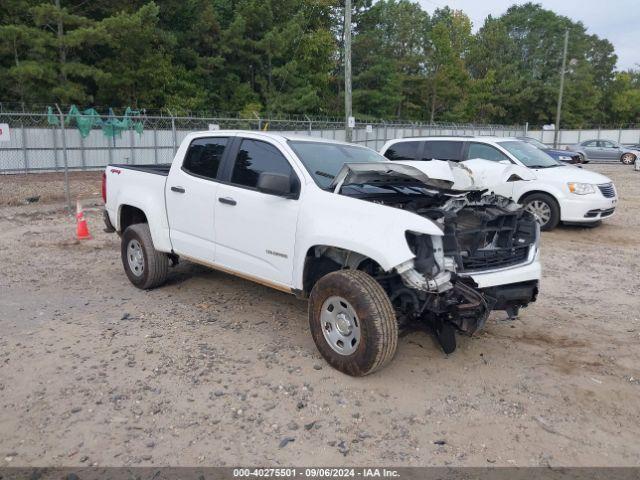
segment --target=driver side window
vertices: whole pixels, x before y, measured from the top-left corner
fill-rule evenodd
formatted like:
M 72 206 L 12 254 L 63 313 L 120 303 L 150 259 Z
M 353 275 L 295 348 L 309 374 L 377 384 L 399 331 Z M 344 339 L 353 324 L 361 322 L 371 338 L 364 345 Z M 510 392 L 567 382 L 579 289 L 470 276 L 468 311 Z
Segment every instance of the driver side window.
M 244 187 L 257 188 L 259 174 L 264 172 L 281 174 L 289 176 L 293 180 L 295 177 L 292 167 L 287 160 L 275 146 L 269 143 L 257 140 L 249 139 L 243 139 L 236 157 L 232 173 L 231 183 Z

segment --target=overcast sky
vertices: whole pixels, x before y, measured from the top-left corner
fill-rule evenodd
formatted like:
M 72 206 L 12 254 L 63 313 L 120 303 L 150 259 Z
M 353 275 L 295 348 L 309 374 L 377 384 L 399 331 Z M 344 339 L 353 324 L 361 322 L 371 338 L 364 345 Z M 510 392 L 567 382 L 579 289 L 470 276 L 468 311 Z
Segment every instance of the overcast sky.
M 633 67 L 637 68 L 640 63 L 640 0 L 536 0 L 545 8 L 570 18 L 575 21 L 581 21 L 590 33 L 609 40 L 614 46 L 618 59 L 617 67 L 621 70 Z M 462 10 L 471 18 L 475 31 L 481 27 L 487 15 L 499 16 L 505 12 L 510 5 L 527 3 L 519 0 L 418 0 L 424 9 L 431 13 L 434 9 L 447 5 L 451 8 Z

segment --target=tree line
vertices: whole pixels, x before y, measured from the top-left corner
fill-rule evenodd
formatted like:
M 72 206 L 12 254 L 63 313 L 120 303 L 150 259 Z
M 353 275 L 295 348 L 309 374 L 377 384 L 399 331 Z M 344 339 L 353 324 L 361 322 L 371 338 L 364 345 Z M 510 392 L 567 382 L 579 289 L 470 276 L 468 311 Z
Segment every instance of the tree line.
M 0 99 L 29 105 L 50 103 L 133 107 L 149 109 L 169 109 L 174 113 L 199 112 L 288 113 L 341 116 L 343 111 L 343 1 L 333 0 L 4 0 L 0 15 Z M 616 71 L 616 54 L 610 41 L 588 33 L 584 25 L 532 3 L 511 7 L 501 17 L 488 16 L 475 34 L 466 13 L 446 7 L 429 12 L 411 0 L 354 0 L 352 17 L 353 106 L 357 117 L 430 121 L 546 124 L 554 121 L 565 30 L 570 32 L 563 112 L 563 126 L 640 123 L 640 70 Z

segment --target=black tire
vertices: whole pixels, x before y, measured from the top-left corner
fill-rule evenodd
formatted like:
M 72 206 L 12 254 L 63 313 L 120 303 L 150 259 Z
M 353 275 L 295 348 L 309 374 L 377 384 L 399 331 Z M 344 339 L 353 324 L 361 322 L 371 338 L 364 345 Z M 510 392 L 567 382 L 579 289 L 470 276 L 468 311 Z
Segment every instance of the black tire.
M 158 252 L 154 247 L 148 224 L 144 223 L 132 225 L 126 228 L 122 236 L 121 243 L 121 257 L 124 269 L 127 276 L 133 285 L 141 289 L 151 289 L 159 286 L 165 283 L 168 273 L 169 257 L 164 253 Z M 139 271 L 134 271 L 128 258 L 130 252 L 128 251 L 131 247 L 132 241 L 136 241 L 141 246 L 142 256 L 142 267 Z
M 578 153 L 578 154 L 580 158 L 579 163 L 581 164 L 585 164 L 589 163 L 589 161 L 584 154 L 580 153 Z
M 393 307 L 385 291 L 373 278 L 364 272 L 353 270 L 340 270 L 326 275 L 318 280 L 312 290 L 309 301 L 309 321 L 312 337 L 320 353 L 331 366 L 344 373 L 353 376 L 364 376 L 379 370 L 391 361 L 397 349 L 398 327 Z M 340 297 L 346 300 L 353 308 L 359 322 L 360 337 L 353 353 L 347 355 L 336 352 L 324 336 L 321 315 L 323 306 L 330 297 Z
M 620 158 L 621 163 L 622 163 L 626 165 L 631 165 L 635 164 L 636 160 L 636 156 L 631 153 L 624 153 Z
M 532 202 L 543 202 L 549 207 L 550 215 L 546 223 L 540 225 L 541 231 L 549 231 L 554 229 L 560 222 L 560 208 L 555 198 L 548 194 L 544 193 L 534 193 L 524 197 L 520 202 L 526 209 Z

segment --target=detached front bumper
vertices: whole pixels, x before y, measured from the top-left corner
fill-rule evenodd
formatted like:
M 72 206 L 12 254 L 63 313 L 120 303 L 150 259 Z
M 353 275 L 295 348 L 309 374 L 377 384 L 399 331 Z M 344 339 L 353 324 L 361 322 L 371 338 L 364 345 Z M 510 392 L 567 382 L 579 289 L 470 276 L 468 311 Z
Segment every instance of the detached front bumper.
M 472 278 L 481 290 L 491 287 L 533 281 L 538 281 L 541 277 L 541 264 L 539 258 L 539 250 L 537 242 L 530 250 L 526 261 L 518 265 L 510 266 L 504 268 L 485 271 L 471 272 L 462 272 L 458 273 L 459 276 Z

